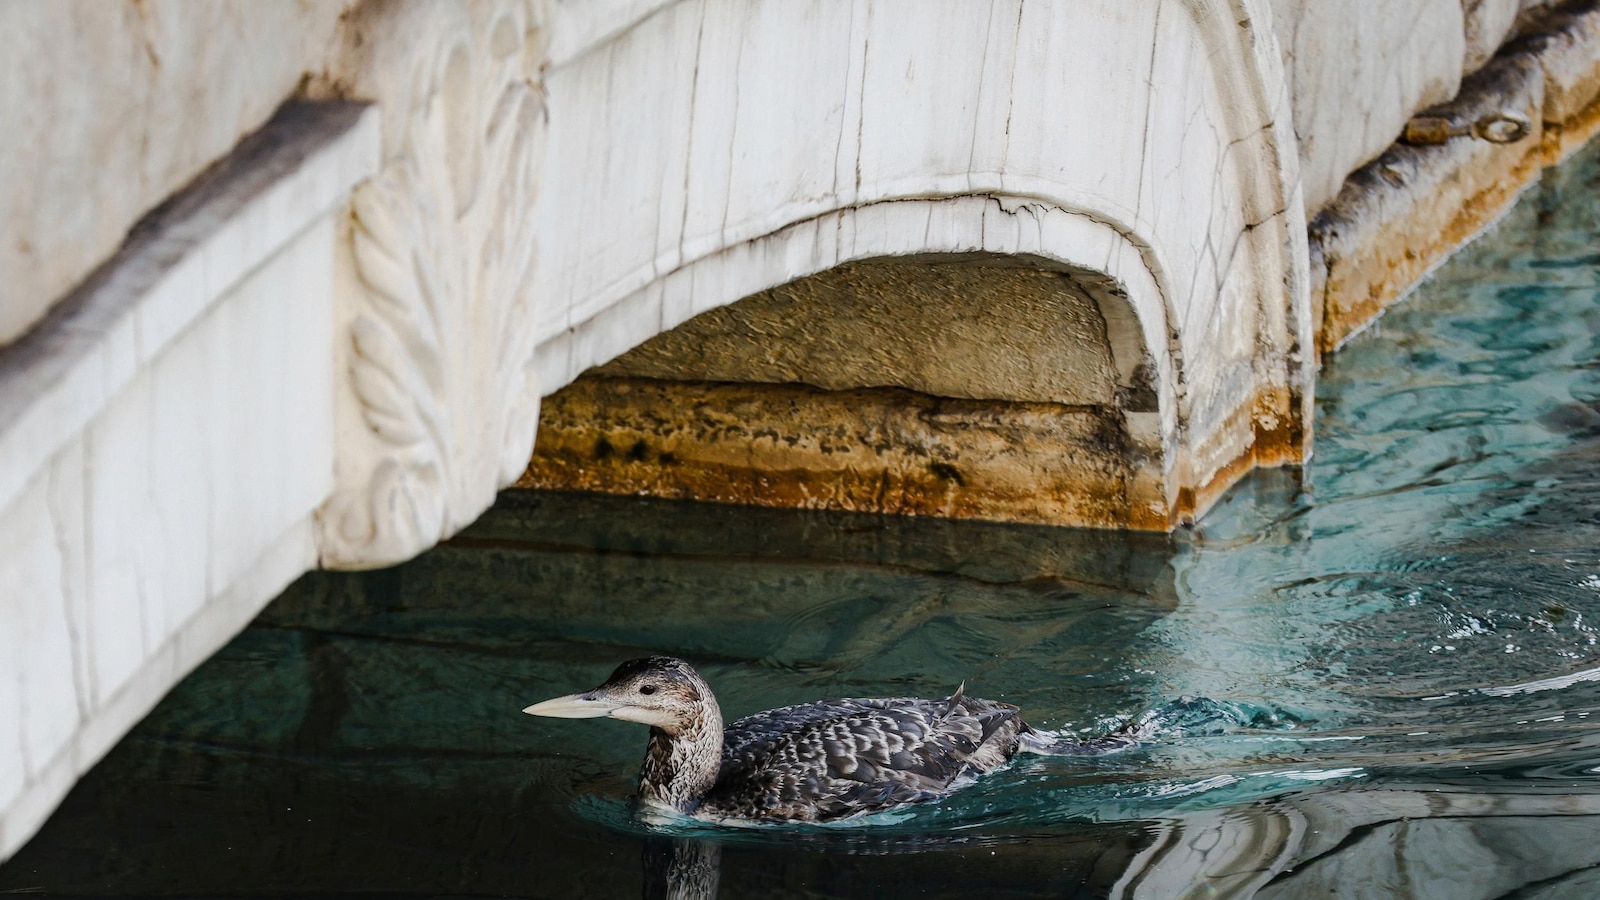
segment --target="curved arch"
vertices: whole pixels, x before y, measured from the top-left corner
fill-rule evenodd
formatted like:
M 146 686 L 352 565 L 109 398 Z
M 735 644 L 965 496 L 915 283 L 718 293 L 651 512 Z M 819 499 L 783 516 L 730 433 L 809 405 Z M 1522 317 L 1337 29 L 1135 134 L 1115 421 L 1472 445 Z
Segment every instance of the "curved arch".
M 548 74 L 552 125 L 541 233 L 546 245 L 536 293 L 564 301 L 543 312 L 537 364 L 544 393 L 706 310 L 844 263 L 870 258 L 955 253 L 1012 255 L 1102 274 L 1121 287 L 1154 374 L 1159 439 L 1178 517 L 1196 514 L 1251 464 L 1298 460 L 1313 367 L 1302 358 L 1310 325 L 1297 154 L 1266 0 L 1162 0 L 1154 4 L 1052 4 L 1029 0 L 895 5 L 892 23 L 877 3 L 743 4 L 660 2 L 619 33 L 567 58 Z M 619 116 L 635 88 L 661 102 Z M 631 148 L 630 169 L 602 164 L 613 147 Z
M 700 314 L 760 292 L 850 262 L 879 258 L 939 254 L 985 254 L 1026 257 L 1065 269 L 1098 272 L 1115 281 L 1134 314 L 1143 353 L 1148 353 L 1159 385 L 1171 386 L 1170 317 L 1161 282 L 1145 263 L 1145 251 L 1108 223 L 1080 213 L 1044 206 L 1032 198 L 981 196 L 896 200 L 840 210 L 791 225 L 767 235 L 703 257 L 680 268 L 588 320 L 539 344 L 540 383 L 547 394 L 583 373 Z M 1164 443 L 1177 437 L 1176 397 L 1157 391 Z M 1118 359 L 1120 374 L 1131 380 L 1139 361 Z

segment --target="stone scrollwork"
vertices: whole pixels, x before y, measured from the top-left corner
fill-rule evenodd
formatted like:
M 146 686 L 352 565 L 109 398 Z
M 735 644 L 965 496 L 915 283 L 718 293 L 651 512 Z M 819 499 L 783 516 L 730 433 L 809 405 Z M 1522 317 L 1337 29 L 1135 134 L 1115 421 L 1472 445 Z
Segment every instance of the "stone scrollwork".
M 495 490 L 519 476 L 531 453 L 540 400 L 534 376 L 534 203 L 545 128 L 542 92 L 534 77 L 526 8 L 519 4 L 444 34 L 433 52 L 420 54 L 410 79 L 408 101 L 396 110 L 380 101 L 387 119 L 388 159 L 379 175 L 357 188 L 352 198 L 351 251 L 358 290 L 345 338 L 349 380 L 337 490 L 320 514 L 320 553 L 325 567 L 369 567 L 406 559 L 463 527 L 492 502 Z

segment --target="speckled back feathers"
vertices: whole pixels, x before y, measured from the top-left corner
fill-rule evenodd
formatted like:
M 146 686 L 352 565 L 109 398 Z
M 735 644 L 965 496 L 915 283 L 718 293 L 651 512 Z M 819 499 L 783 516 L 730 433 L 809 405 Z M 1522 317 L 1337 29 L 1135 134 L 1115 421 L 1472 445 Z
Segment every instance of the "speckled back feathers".
M 702 815 L 741 818 L 779 818 L 823 821 L 940 797 L 958 785 L 958 781 L 980 775 L 1007 762 L 1017 750 L 1019 733 L 1027 730 L 1016 707 L 998 702 L 959 696 L 948 701 L 905 698 L 829 700 L 765 711 L 739 720 L 725 730 L 721 772 L 697 811 Z

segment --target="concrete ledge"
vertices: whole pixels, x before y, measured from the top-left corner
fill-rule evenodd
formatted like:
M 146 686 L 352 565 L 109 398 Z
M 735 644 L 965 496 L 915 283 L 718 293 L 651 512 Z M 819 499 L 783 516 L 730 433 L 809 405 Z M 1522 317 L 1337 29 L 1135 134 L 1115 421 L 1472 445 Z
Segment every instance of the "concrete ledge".
M 1509 209 L 1545 166 L 1558 162 L 1592 136 L 1600 124 L 1600 4 L 1585 0 L 1560 6 L 1541 22 L 1542 31 L 1509 43 L 1486 67 L 1465 80 L 1457 98 L 1422 113 L 1468 123 L 1486 114 L 1506 112 L 1525 116 L 1532 126 L 1529 136 L 1512 144 L 1494 144 L 1467 136 L 1429 147 L 1398 144 L 1348 178 L 1337 198 L 1310 222 L 1312 301 L 1320 353 L 1331 352 L 1365 327 L 1460 246 Z
M 1582 146 L 1600 129 L 1600 5 L 1590 0 L 1553 7 L 1539 20 L 1537 32 L 1520 38 L 1505 49 L 1507 53 L 1531 56 L 1538 60 L 1545 74 L 1544 104 L 1542 110 L 1545 164 L 1550 165 L 1565 159 Z

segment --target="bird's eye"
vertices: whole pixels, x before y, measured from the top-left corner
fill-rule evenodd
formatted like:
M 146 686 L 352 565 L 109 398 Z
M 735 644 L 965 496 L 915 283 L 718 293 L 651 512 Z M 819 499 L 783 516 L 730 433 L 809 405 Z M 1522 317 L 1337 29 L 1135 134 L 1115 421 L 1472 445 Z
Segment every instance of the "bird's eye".
M 640 687 L 639 690 L 640 694 L 649 695 L 654 694 L 656 690 L 656 686 L 647 684 Z

